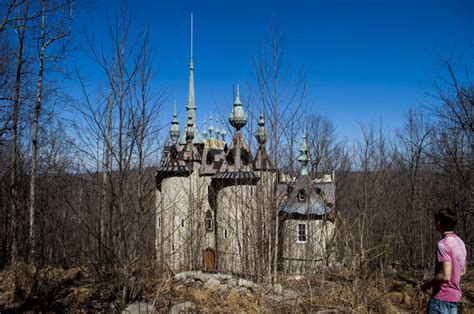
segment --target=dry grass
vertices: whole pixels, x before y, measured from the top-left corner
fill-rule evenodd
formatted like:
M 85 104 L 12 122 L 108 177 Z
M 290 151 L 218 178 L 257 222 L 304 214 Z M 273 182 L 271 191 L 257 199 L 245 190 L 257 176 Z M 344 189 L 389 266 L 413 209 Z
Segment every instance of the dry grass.
M 282 295 L 276 294 L 271 287 L 262 286 L 251 290 L 240 286 L 219 285 L 208 287 L 201 281 L 192 281 L 180 282 L 168 277 L 148 276 L 138 288 L 141 293 L 134 297 L 154 303 L 156 309 L 161 312 L 169 310 L 174 304 L 190 301 L 195 305 L 195 311 L 206 312 L 284 313 L 325 311 L 325 313 L 404 313 L 423 312 L 429 296 L 423 293 L 415 286 L 393 275 L 374 276 L 368 282 L 348 275 L 325 275 L 306 277 L 296 280 L 288 275 L 279 278 L 285 290 Z M 109 309 L 110 304 L 117 296 L 113 294 L 114 284 L 113 274 L 109 278 L 110 282 L 101 282 L 91 273 L 79 268 L 65 270 L 58 268 L 47 268 L 39 270 L 27 264 L 20 264 L 0 272 L 0 311 L 9 310 L 51 310 L 55 311 L 68 310 L 91 310 L 98 311 Z M 463 278 L 464 295 L 461 306 L 464 313 L 474 313 L 474 270 L 470 270 Z M 422 273 L 410 279 L 417 283 Z

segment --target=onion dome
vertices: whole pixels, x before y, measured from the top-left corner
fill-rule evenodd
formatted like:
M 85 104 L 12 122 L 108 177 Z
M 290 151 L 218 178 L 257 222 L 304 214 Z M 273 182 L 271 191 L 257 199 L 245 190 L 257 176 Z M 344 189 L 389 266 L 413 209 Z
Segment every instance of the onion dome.
M 205 142 L 207 138 L 207 133 L 208 135 L 206 128 L 206 121 L 204 118 L 203 125 L 202 138 L 203 142 Z
M 300 156 L 298 157 L 298 161 L 301 162 L 302 166 L 300 173 L 303 176 L 308 175 L 308 171 L 307 167 L 308 161 L 308 151 L 307 146 L 306 133 L 303 137 L 303 143 L 300 149 Z
M 176 106 L 176 101 L 174 101 L 174 105 L 173 118 L 169 131 L 170 133 L 170 137 L 173 143 L 176 144 L 179 138 L 180 134 L 180 132 L 179 123 L 177 119 Z
M 195 131 L 193 124 L 193 118 L 190 114 L 188 117 L 188 121 L 187 126 L 185 132 L 186 137 L 186 141 L 191 141 L 194 139 Z
M 257 141 L 260 145 L 264 145 L 266 142 L 268 138 L 268 134 L 265 128 L 265 123 L 263 114 L 261 112 L 260 116 L 259 121 L 258 123 L 259 127 L 257 131 L 255 136 L 256 136 Z
M 225 142 L 225 138 L 227 134 L 227 133 L 224 128 L 221 132 L 221 137 L 223 142 Z
M 236 98 L 235 98 L 232 111 L 230 115 L 229 120 L 230 124 L 238 131 L 246 125 L 247 121 L 247 114 L 244 110 L 240 98 L 239 87 L 237 86 Z

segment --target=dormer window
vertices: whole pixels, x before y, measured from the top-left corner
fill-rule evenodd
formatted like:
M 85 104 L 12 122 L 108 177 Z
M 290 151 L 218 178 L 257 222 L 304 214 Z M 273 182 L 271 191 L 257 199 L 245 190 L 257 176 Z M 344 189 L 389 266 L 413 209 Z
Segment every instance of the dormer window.
M 230 165 L 234 165 L 235 162 L 234 153 L 233 151 L 230 151 L 227 156 L 227 163 Z
M 297 199 L 298 197 L 298 202 L 305 202 L 306 200 L 306 191 L 304 190 L 299 190 L 298 192 Z
M 213 163 L 214 159 L 211 153 L 209 152 L 206 157 L 206 163 L 207 165 L 211 165 Z
M 249 153 L 245 150 L 242 150 L 241 155 L 241 159 L 242 163 L 244 166 L 248 165 L 250 161 L 250 157 Z

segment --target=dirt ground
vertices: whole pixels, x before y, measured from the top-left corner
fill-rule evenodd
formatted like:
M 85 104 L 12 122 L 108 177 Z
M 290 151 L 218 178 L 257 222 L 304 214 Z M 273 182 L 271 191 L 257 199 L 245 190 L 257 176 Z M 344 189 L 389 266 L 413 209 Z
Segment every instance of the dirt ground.
M 283 313 L 306 312 L 343 313 L 414 313 L 423 311 L 429 296 L 421 292 L 417 285 L 427 274 L 412 272 L 392 272 L 364 280 L 350 276 L 342 271 L 337 273 L 328 273 L 311 276 L 282 276 L 279 280 L 280 285 L 275 286 L 254 283 L 236 278 L 226 281 L 211 280 L 205 281 L 193 278 L 183 280 L 172 276 L 147 275 L 137 274 L 130 289 L 130 302 L 141 300 L 153 305 L 157 312 L 168 312 L 174 305 L 186 302 L 192 303 L 192 312 L 274 312 Z M 121 282 L 117 276 L 109 274 L 98 279 L 97 272 L 86 268 L 74 268 L 70 269 L 52 268 L 37 269 L 33 266 L 21 263 L 0 272 L 0 311 L 90 311 L 105 311 L 117 309 Z M 474 272 L 472 268 L 463 278 L 463 299 L 460 306 L 462 313 L 474 313 Z

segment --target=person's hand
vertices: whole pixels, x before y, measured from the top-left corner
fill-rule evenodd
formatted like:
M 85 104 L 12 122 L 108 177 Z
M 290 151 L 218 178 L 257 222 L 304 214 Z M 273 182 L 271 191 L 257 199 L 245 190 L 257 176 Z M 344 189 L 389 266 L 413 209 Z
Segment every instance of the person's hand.
M 420 289 L 424 292 L 425 292 L 432 287 L 432 285 L 431 281 L 428 281 L 424 283 L 420 286 Z

